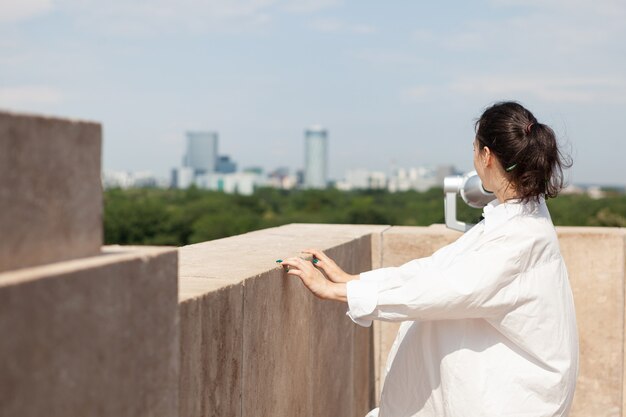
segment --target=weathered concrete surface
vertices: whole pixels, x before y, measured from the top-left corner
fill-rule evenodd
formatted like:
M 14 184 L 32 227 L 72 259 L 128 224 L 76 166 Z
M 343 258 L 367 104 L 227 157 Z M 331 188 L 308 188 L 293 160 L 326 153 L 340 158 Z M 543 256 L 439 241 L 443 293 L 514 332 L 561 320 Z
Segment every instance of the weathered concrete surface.
M 249 417 L 263 415 L 312 416 L 313 394 L 320 387 L 312 380 L 313 370 L 311 366 L 311 330 L 314 320 L 331 320 L 333 315 L 314 317 L 312 313 L 313 298 L 298 280 L 285 277 L 281 271 L 275 270 L 246 281 L 244 289 L 243 389 L 242 417 Z M 349 375 L 334 374 L 334 370 L 327 370 L 332 377 L 348 382 Z M 346 336 L 338 332 L 337 336 L 342 337 Z M 334 327 L 341 323 L 332 323 Z
M 364 416 L 374 405 L 374 383 L 361 383 L 365 381 L 374 381 L 369 377 L 373 370 L 373 353 L 371 349 L 371 329 L 358 326 L 345 316 L 347 308 L 345 304 L 314 299 L 313 306 L 313 317 L 330 317 L 328 320 L 312 320 L 311 351 L 312 361 L 310 365 L 313 370 L 312 378 L 320 390 L 314 393 L 315 397 L 311 416 L 323 415 Z M 372 252 L 371 254 L 372 236 L 364 236 L 326 251 L 346 272 L 354 274 L 371 269 Z M 348 374 L 354 383 L 347 389 L 341 385 L 346 382 L 336 377 L 329 381 L 329 374 L 334 375 Z M 351 356 L 351 361 L 346 361 L 347 351 Z M 350 402 L 346 395 L 353 397 Z
M 383 241 L 383 236 L 386 231 L 390 229 L 390 226 L 371 234 L 371 256 L 372 254 L 371 267 L 373 269 L 377 269 L 382 267 L 383 255 L 383 247 L 382 249 Z
M 0 250 L 0 272 L 99 254 L 102 238 L 101 135 L 101 128 L 99 124 L 0 112 L 0 205 L 2 212 L 0 219 L 0 234 L 3 240 Z
M 240 282 L 266 271 L 276 268 L 276 260 L 299 255 L 305 248 L 330 248 L 364 236 L 382 232 L 388 226 L 311 224 L 292 224 L 283 226 L 251 232 L 236 236 L 186 246 L 180 249 L 180 265 L 179 276 L 183 279 L 190 277 L 196 277 L 212 279 L 226 279 L 232 282 Z M 240 249 L 244 243 L 248 250 L 243 257 Z
M 28 417 L 139 416 L 175 416 L 178 411 L 178 379 L 177 252 L 169 248 L 105 247 L 102 255 L 0 274 L 0 357 L 4 358 L 0 363 L 0 415 Z
M 180 416 L 229 416 L 236 417 L 241 415 L 241 394 L 242 364 L 241 357 L 243 338 L 242 318 L 243 314 L 243 286 L 239 284 L 230 285 L 219 280 L 208 280 L 200 278 L 186 278 L 184 300 L 179 306 L 180 320 Z M 192 297 L 197 294 L 197 299 Z
M 442 225 L 434 225 L 427 227 L 395 226 L 384 231 L 382 239 L 383 243 L 382 252 L 382 267 L 398 266 L 417 258 L 430 256 L 436 250 L 458 239 L 462 234 L 459 232 L 451 230 Z
M 603 417 L 624 416 L 624 403 L 624 325 L 624 293 L 625 247 L 626 229 L 557 227 L 562 254 L 567 266 L 575 301 L 580 345 L 580 364 L 576 392 L 570 417 L 599 416 Z
M 367 340 L 371 339 L 371 329 L 358 328 L 345 314 L 346 306 L 339 303 L 318 300 L 309 293 L 297 277 L 287 276 L 274 261 L 301 254 L 302 250 L 310 247 L 324 250 L 344 268 L 355 273 L 372 268 L 371 236 L 384 230 L 385 226 L 293 224 L 180 248 L 179 298 L 181 309 L 181 417 L 200 415 L 233 415 L 240 416 L 277 415 L 312 416 L 323 415 L 362 416 L 369 410 L 374 389 L 372 379 L 361 377 L 372 372 L 372 360 Z M 205 321 L 204 306 L 220 304 L 221 318 L 203 326 Z M 225 345 L 212 350 L 202 331 L 212 334 Z M 209 391 L 215 388 L 226 401 L 218 404 L 216 399 L 209 399 Z M 216 379 L 210 380 L 202 374 L 216 369 Z M 238 381 L 241 399 L 237 404 L 237 381 L 237 372 L 242 372 Z M 193 358 L 202 358 L 202 370 L 192 368 L 199 363 Z M 235 293 L 240 288 L 243 294 L 242 305 Z M 224 407 L 228 400 L 235 404 L 235 408 Z M 240 308 L 242 315 L 238 317 L 235 312 Z M 191 398 L 199 394 L 203 399 Z M 243 329 L 238 334 L 233 328 Z M 242 408 L 239 415 L 236 404 Z

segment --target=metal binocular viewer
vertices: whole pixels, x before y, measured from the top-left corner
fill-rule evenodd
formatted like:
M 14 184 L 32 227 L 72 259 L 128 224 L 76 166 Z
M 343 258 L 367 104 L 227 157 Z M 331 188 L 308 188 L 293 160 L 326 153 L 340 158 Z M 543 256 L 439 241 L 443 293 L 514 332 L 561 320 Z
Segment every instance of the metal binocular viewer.
M 475 170 L 462 175 L 444 177 L 444 195 L 445 193 L 444 203 L 445 223 L 448 228 L 460 231 L 465 232 L 472 228 L 474 224 L 465 223 L 457 220 L 457 194 L 459 194 L 465 203 L 474 208 L 482 208 L 495 199 L 495 195 L 483 188 L 482 182 Z

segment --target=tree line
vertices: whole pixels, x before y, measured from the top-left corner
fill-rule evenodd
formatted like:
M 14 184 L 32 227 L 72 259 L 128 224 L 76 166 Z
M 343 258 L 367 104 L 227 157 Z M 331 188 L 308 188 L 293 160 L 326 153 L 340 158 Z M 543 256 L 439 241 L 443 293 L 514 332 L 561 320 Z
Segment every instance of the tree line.
M 425 192 L 410 191 L 391 193 L 382 190 L 340 191 L 335 189 L 317 190 L 281 190 L 273 188 L 260 188 L 251 197 L 198 189 L 193 187 L 185 190 L 148 188 L 126 189 L 107 189 L 104 194 L 104 235 L 106 244 L 172 245 L 180 246 L 240 234 L 250 231 L 292 223 L 379 224 L 421 226 L 444 222 L 443 190 L 439 187 Z M 626 227 L 626 195 L 619 193 L 608 193 L 605 198 L 595 199 L 585 195 L 563 195 L 547 201 L 555 225 Z M 459 201 L 458 216 L 463 221 L 475 223 L 480 221 L 482 210 L 471 208 Z

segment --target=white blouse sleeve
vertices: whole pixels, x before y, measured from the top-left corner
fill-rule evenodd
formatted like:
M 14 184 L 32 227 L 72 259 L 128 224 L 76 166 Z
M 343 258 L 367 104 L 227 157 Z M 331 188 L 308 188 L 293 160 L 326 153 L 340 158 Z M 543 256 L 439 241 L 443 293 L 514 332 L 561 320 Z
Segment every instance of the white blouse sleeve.
M 412 260 L 399 267 L 383 268 L 361 273 L 359 279 L 362 281 L 377 281 L 386 279 L 388 276 L 388 272 L 390 272 L 399 278 L 409 279 L 421 270 L 426 268 L 432 263 L 431 256 L 423 258 Z
M 355 323 L 368 327 L 374 319 L 390 321 L 453 319 L 462 318 L 485 317 L 500 314 L 526 301 L 520 289 L 518 277 L 521 271 L 521 254 L 534 246 L 531 238 L 508 239 L 501 235 L 499 238 L 486 242 L 477 249 L 460 254 L 454 262 L 444 268 L 431 261 L 423 263 L 413 261 L 396 268 L 384 268 L 361 274 L 365 279 L 351 281 L 347 283 L 348 314 Z

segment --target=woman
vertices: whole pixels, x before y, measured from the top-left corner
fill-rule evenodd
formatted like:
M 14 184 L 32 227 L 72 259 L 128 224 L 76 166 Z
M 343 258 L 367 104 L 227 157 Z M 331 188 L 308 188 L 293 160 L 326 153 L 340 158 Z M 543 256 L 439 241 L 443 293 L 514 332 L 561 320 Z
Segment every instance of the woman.
M 477 121 L 474 145 L 474 166 L 486 189 L 493 191 L 497 199 L 484 208 L 483 220 L 457 240 L 427 258 L 417 259 L 399 267 L 384 268 L 355 275 L 348 275 L 319 250 L 308 250 L 317 260 L 316 264 L 297 258 L 286 259 L 283 264 L 319 298 L 348 302 L 348 314 L 358 325 L 371 326 L 372 320 L 403 321 L 389 356 L 386 376 L 379 409 L 372 410 L 368 416 L 391 417 L 497 417 L 514 416 L 543 417 L 566 416 L 571 406 L 578 366 L 578 341 L 573 298 L 557 238 L 544 198 L 555 197 L 563 185 L 562 167 L 567 164 L 558 148 L 554 132 L 518 103 L 504 102 L 489 107 Z

